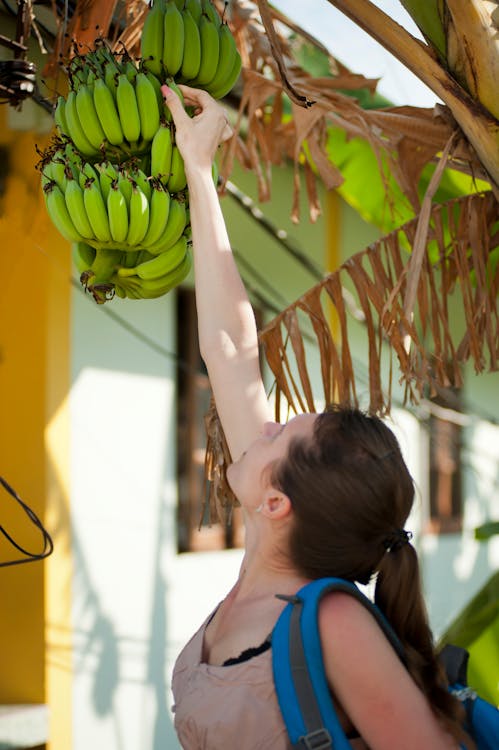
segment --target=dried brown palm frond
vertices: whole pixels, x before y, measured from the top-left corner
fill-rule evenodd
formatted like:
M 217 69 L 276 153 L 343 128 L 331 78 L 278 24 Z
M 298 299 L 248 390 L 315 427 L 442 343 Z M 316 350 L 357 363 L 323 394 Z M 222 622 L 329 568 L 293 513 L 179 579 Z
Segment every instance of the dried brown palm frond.
M 235 138 L 228 144 L 221 170 L 223 178 L 229 177 L 235 157 L 247 168 L 253 170 L 257 177 L 260 201 L 268 200 L 271 193 L 271 166 L 291 159 L 296 167 L 291 217 L 296 221 L 300 218 L 297 210 L 300 187 L 299 171 L 304 168 L 312 221 L 319 213 L 315 183 L 316 175 L 328 189 L 337 186 L 344 180 L 327 148 L 328 126 L 340 127 L 349 138 L 362 138 L 370 144 L 376 156 L 387 190 L 387 203 L 392 208 L 392 196 L 388 190 L 388 174 L 393 175 L 410 201 L 416 215 L 419 211 L 418 185 L 424 165 L 436 160 L 453 132 L 458 131 L 450 161 L 452 167 L 487 180 L 487 174 L 476 154 L 456 122 L 449 107 L 439 105 L 433 110 L 411 107 L 396 107 L 379 110 L 364 110 L 354 97 L 346 94 L 362 88 L 374 91 L 377 81 L 348 71 L 330 55 L 330 76 L 314 77 L 296 63 L 293 48 L 287 36 L 277 30 L 274 21 L 296 32 L 296 27 L 264 0 L 257 0 L 261 18 L 252 3 L 235 0 L 232 5 L 231 21 L 245 62 Z M 292 117 L 283 118 L 288 98 L 291 102 Z
M 310 215 L 313 221 L 320 213 L 316 184 L 318 178 L 328 189 L 337 186 L 344 180 L 327 149 L 328 128 L 332 125 L 342 128 L 349 138 L 363 138 L 374 149 L 383 177 L 392 174 L 410 200 L 416 215 L 420 208 L 417 187 L 423 166 L 435 159 L 457 126 L 449 107 L 438 107 L 435 111 L 412 107 L 399 107 L 382 110 L 364 110 L 352 94 L 362 89 L 374 92 L 378 80 L 348 71 L 332 54 L 328 56 L 330 76 L 313 77 L 297 63 L 293 40 L 288 37 L 290 32 L 313 44 L 327 56 L 327 51 L 308 34 L 263 1 L 231 0 L 228 19 L 243 59 L 243 73 L 231 101 L 239 110 L 235 136 L 226 148 L 221 171 L 223 179 L 228 179 L 236 158 L 256 175 L 260 201 L 271 198 L 272 166 L 291 160 L 295 166 L 294 190 L 291 199 L 291 216 L 297 221 L 302 168 L 310 206 Z M 97 37 L 106 38 L 114 49 L 125 48 L 136 57 L 140 56 L 140 36 L 148 6 L 141 0 L 130 0 L 118 5 L 115 0 L 80 0 L 68 27 L 60 22 L 58 39 L 45 72 L 56 71 L 60 56 L 66 57 L 71 54 L 71 40 L 75 38 L 83 51 L 92 47 Z M 487 177 L 473 149 L 464 137 L 455 141 L 451 157 L 453 166 L 477 177 Z M 224 11 L 223 0 L 214 0 L 220 11 Z M 264 13 L 267 30 L 258 11 L 259 5 Z M 302 107 L 307 102 L 315 102 L 313 106 Z M 388 205 L 392 198 L 387 192 Z
M 449 108 L 489 176 L 493 189 L 499 190 L 499 109 L 497 93 L 497 80 L 499 72 L 499 44 L 497 24 L 494 19 L 493 4 L 482 0 L 442 0 L 438 4 L 420 0 L 400 0 L 423 32 L 427 43 L 423 44 L 369 0 L 327 0 L 373 37 L 436 93 Z
M 313 411 L 317 403 L 330 404 L 334 402 L 359 405 L 359 391 L 351 348 L 351 327 L 358 324 L 351 315 L 352 298 L 363 322 L 368 365 L 368 405 L 361 404 L 372 413 L 385 414 L 390 411 L 394 368 L 389 364 L 387 381 L 382 384 L 382 366 L 395 355 L 406 402 L 416 403 L 424 394 L 433 393 L 438 387 L 460 386 L 462 382 L 461 365 L 471 360 L 476 372 L 497 370 L 499 354 L 499 318 L 497 308 L 499 285 L 499 264 L 492 254 L 499 251 L 499 209 L 492 192 L 462 197 L 433 207 L 429 216 L 427 246 L 432 252 L 421 255 L 421 271 L 414 276 L 409 249 L 415 245 L 419 221 L 415 219 L 382 238 L 348 260 L 336 271 L 328 275 L 280 313 L 261 331 L 260 338 L 265 358 L 274 378 L 276 419 L 281 420 L 283 404 L 287 412 Z M 234 499 L 225 479 L 225 469 L 229 456 L 213 404 L 208 421 L 207 476 L 212 481 L 210 503 L 212 515 L 229 513 Z M 309 369 L 306 340 L 312 335 L 320 354 L 320 386 L 315 386 Z M 413 303 L 410 316 L 405 313 L 408 290 L 415 278 Z M 452 311 L 460 310 L 461 320 L 451 320 Z M 331 306 L 338 322 L 333 333 Z

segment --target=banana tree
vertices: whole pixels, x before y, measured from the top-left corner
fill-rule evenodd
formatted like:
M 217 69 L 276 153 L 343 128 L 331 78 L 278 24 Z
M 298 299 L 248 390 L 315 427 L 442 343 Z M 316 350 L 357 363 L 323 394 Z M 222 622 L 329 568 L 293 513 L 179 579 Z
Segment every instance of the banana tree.
M 494 0 L 400 0 L 423 34 L 426 44 L 420 42 L 369 0 L 327 0 L 379 42 L 439 96 L 450 109 L 474 149 L 497 190 L 499 183 L 499 99 L 498 92 L 499 70 L 499 6 Z

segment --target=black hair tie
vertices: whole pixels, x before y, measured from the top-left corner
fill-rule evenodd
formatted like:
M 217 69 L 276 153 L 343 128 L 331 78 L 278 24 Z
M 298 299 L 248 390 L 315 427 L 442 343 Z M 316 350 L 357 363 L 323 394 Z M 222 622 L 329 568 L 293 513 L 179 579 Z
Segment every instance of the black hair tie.
M 410 542 L 413 537 L 412 531 L 407 531 L 404 529 L 396 529 L 388 536 L 384 539 L 383 544 L 384 547 L 387 552 L 395 552 Z

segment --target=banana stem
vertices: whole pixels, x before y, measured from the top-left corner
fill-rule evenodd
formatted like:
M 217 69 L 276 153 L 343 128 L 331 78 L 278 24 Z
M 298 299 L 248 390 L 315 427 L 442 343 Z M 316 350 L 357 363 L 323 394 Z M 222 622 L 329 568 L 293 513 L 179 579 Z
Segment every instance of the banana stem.
M 455 119 L 474 148 L 492 183 L 499 188 L 499 123 L 480 102 L 472 98 L 438 62 L 429 51 L 427 46 L 414 37 L 398 23 L 368 0 L 327 0 L 332 6 L 336 7 L 389 51 L 431 89 L 448 105 Z
M 85 285 L 88 289 L 98 284 L 105 284 L 109 283 L 111 277 L 114 273 L 121 257 L 121 251 L 113 249 L 101 249 L 96 249 L 96 256 L 89 270 L 86 272 Z
M 490 11 L 482 0 L 446 0 L 449 13 L 452 18 L 453 30 L 455 35 L 456 63 L 461 70 L 467 88 L 488 110 L 494 117 L 499 118 L 498 76 L 499 72 L 499 43 L 497 30 L 492 23 Z M 454 70 L 454 61 L 448 53 L 448 66 L 450 70 Z

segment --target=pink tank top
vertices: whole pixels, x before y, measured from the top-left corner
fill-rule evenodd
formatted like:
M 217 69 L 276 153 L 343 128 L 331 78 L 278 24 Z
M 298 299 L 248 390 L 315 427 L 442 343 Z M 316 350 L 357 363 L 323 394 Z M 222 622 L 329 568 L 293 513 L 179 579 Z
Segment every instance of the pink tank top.
M 173 708 L 175 728 L 183 750 L 292 750 L 281 715 L 273 685 L 271 648 L 243 662 L 228 666 L 214 666 L 201 662 L 205 628 L 213 615 L 210 615 L 180 653 L 173 670 L 172 687 L 175 704 Z

